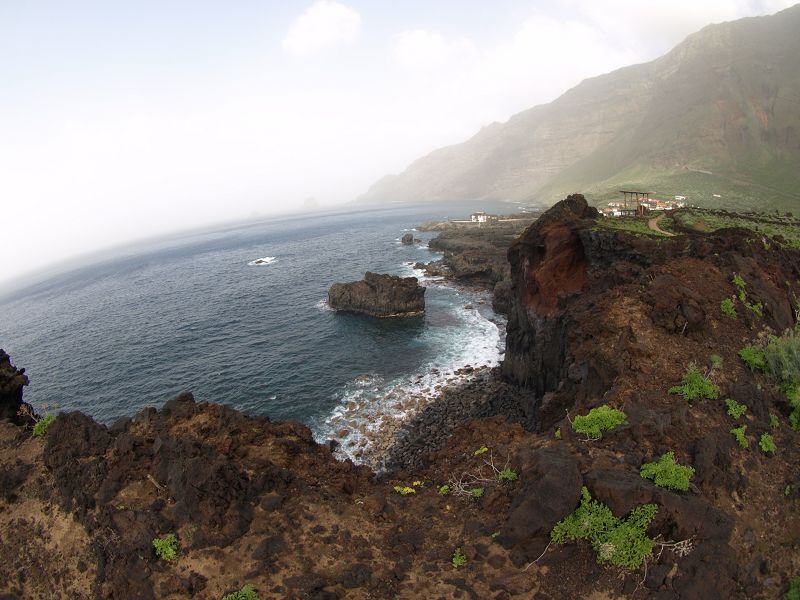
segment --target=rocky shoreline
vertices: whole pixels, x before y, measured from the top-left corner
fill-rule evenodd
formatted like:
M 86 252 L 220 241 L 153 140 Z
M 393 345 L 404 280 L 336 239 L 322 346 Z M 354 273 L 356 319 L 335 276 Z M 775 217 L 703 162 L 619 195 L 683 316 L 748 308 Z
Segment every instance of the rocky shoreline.
M 492 293 L 492 304 L 496 313 L 507 314 L 509 307 L 509 297 L 511 286 L 509 264 L 507 258 L 507 252 L 518 236 L 538 218 L 538 214 L 514 215 L 506 220 L 474 226 L 457 226 L 448 221 L 427 223 L 417 227 L 422 231 L 439 231 L 438 235 L 429 241 L 428 246 L 431 250 L 444 253 L 442 258 L 427 263 L 419 262 L 413 266 L 431 277 L 439 277 L 465 285 L 487 290 Z
M 409 409 L 409 421 L 383 433 L 383 473 L 335 457 L 333 444 L 317 444 L 305 425 L 248 416 L 223 405 L 197 401 L 187 393 L 107 427 L 78 412 L 59 414 L 40 435 L 32 435 L 31 423 L 18 419 L 26 376 L 0 351 L 0 403 L 10 419 L 0 420 L 0 593 L 3 598 L 217 599 L 251 584 L 261 600 L 439 598 L 537 599 L 598 598 L 678 600 L 782 597 L 800 570 L 800 434 L 791 427 L 793 403 L 768 374 L 747 367 L 738 352 L 767 332 L 780 333 L 796 329 L 795 301 L 800 295 L 800 252 L 770 237 L 740 229 L 650 239 L 597 227 L 594 214 L 581 196 L 570 196 L 526 230 L 510 249 L 511 295 L 505 358 L 498 369 L 472 369 Z M 619 521 L 648 503 L 655 512 L 634 541 L 648 551 L 639 568 L 611 567 L 603 557 L 634 548 L 627 539 L 607 541 L 599 557 L 590 541 L 553 542 L 554 528 L 577 509 L 587 492 Z M 661 486 L 641 475 L 641 468 L 670 452 L 680 464 L 693 467 L 686 490 Z M 593 439 L 578 431 L 576 418 L 602 406 L 625 413 L 624 421 Z M 715 395 L 690 400 L 673 391 L 694 364 L 718 389 Z M 175 556 L 160 558 L 153 543 L 173 538 Z M 721 313 L 721 301 L 736 298 L 737 318 Z M 738 299 L 734 274 L 745 282 L 747 305 Z M 725 398 L 747 409 L 733 417 Z M 766 433 L 776 446 L 768 452 L 759 441 Z M 738 426 L 744 445 L 731 433 Z

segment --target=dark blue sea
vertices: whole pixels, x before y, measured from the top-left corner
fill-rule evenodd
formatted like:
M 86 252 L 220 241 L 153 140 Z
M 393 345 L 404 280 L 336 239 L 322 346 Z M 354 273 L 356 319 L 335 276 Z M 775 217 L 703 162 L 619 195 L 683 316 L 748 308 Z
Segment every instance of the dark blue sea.
M 427 312 L 422 318 L 382 319 L 333 312 L 324 304 L 328 288 L 333 282 L 359 280 L 367 270 L 408 276 L 417 275 L 411 264 L 438 258 L 425 244 L 435 233 L 415 233 L 424 243 L 405 247 L 398 242 L 403 233 L 426 219 L 465 216 L 477 209 L 510 212 L 516 206 L 481 204 L 454 206 L 405 206 L 328 215 L 281 218 L 178 235 L 60 275 L 0 299 L 0 343 L 18 367 L 25 367 L 31 380 L 24 397 L 41 412 L 80 410 L 105 423 L 164 402 L 184 390 L 192 391 L 197 399 L 229 404 L 248 413 L 306 422 L 322 440 L 346 421 L 353 428 L 363 419 L 388 410 L 403 412 L 402 400 L 410 395 L 431 394 L 461 366 L 497 365 L 502 353 L 504 322 L 492 312 L 487 295 L 425 279 Z M 268 264 L 252 265 L 259 258 Z

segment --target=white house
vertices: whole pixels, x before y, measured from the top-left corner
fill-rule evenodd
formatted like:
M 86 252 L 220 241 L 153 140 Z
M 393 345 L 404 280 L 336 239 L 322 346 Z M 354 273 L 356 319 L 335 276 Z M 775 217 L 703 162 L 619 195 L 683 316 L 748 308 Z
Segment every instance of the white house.
M 494 215 L 491 215 L 481 211 L 471 214 L 470 218 L 471 222 L 482 223 L 493 221 L 497 221 L 498 217 Z

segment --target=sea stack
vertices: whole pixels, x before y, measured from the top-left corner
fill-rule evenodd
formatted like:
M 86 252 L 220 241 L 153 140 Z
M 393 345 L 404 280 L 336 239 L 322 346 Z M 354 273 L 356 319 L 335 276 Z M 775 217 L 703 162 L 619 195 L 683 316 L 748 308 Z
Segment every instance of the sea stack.
M 361 281 L 332 284 L 328 294 L 328 305 L 335 310 L 361 313 L 379 317 L 402 317 L 419 315 L 424 312 L 425 305 L 424 298 L 425 288 L 419 285 L 417 278 L 413 277 L 402 278 L 397 276 L 367 272 Z

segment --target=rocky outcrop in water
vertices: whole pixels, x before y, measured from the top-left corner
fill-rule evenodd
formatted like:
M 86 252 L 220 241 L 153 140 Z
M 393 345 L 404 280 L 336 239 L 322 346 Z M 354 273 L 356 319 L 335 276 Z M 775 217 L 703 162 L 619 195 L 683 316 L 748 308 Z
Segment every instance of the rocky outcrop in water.
M 367 272 L 362 281 L 332 284 L 328 294 L 328 304 L 332 309 L 337 310 L 362 313 L 378 317 L 399 317 L 419 315 L 424 312 L 425 304 L 424 298 L 425 288 L 420 285 L 415 277 L 402 278 L 397 276 Z
M 11 364 L 10 357 L 4 350 L 0 349 L 0 420 L 8 419 L 19 425 L 32 422 L 34 415 L 32 407 L 23 401 L 23 387 L 29 385 L 29 380 L 25 373 L 25 369 L 17 369 Z

